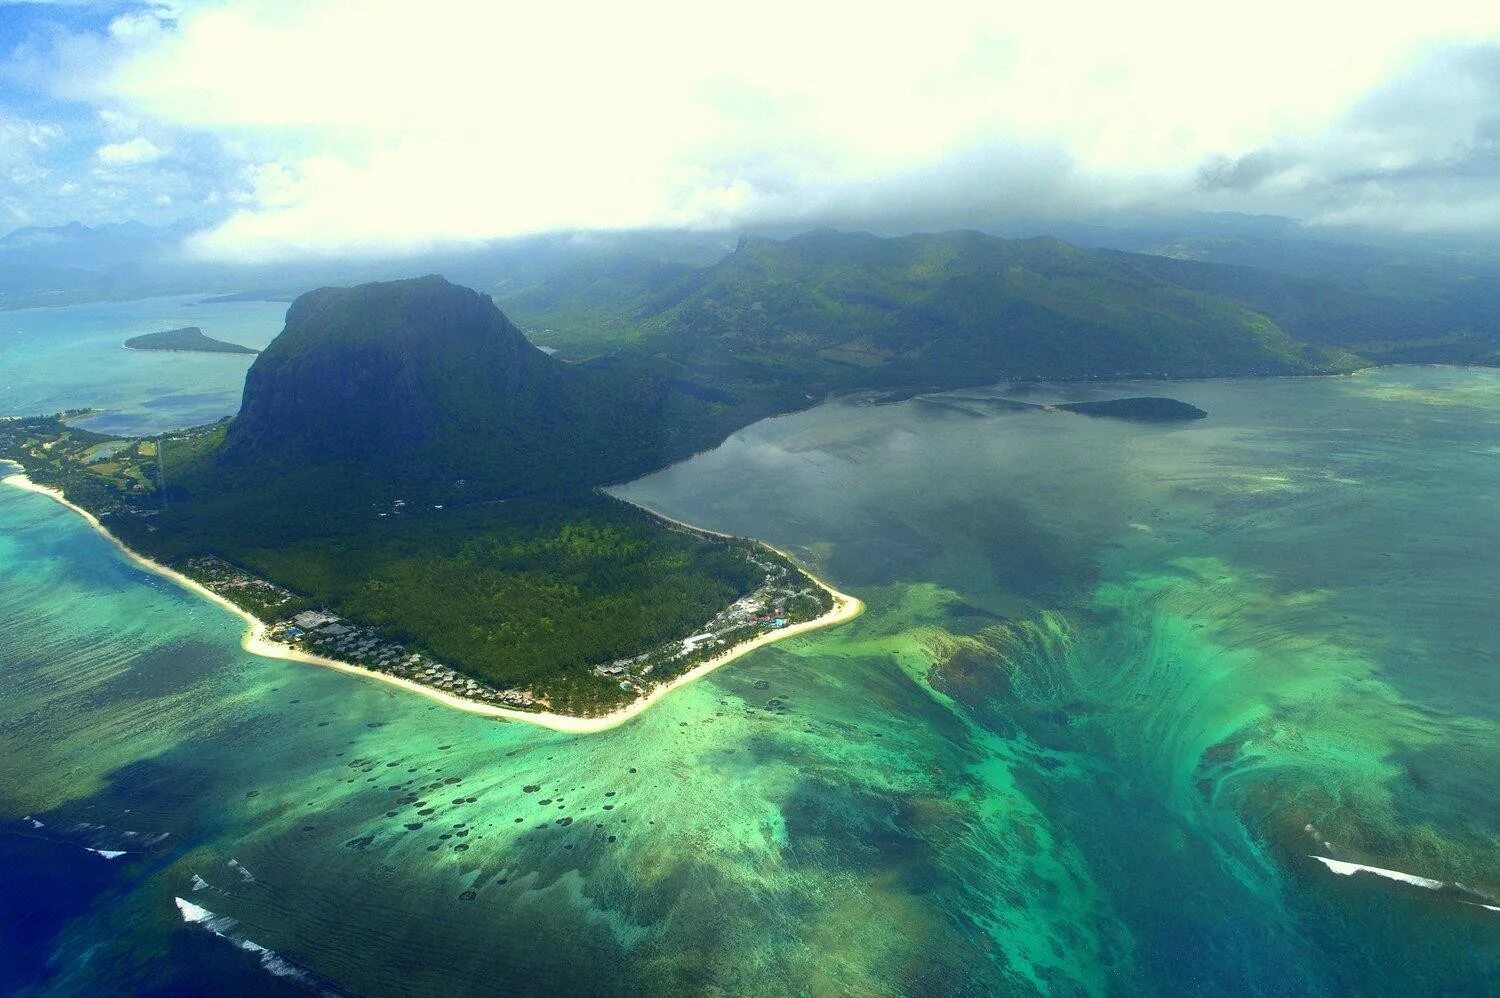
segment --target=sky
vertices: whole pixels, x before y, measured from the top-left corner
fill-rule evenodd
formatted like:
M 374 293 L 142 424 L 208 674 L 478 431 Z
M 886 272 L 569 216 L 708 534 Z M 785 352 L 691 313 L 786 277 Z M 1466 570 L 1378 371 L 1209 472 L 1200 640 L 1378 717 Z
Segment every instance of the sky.
M 629 4 L 353 0 L 0 3 L 0 230 L 36 224 L 193 221 L 188 251 L 203 258 L 246 261 L 425 248 L 552 231 L 650 228 L 755 229 L 832 225 L 891 231 L 983 226 L 1014 218 L 1085 218 L 1113 212 L 1234 211 L 1290 215 L 1314 226 L 1402 233 L 1484 233 L 1500 225 L 1500 4 L 1432 0 L 1419 4 L 1266 0 L 1258 4 L 929 2 L 902 5 L 766 0 L 747 5 L 642 0 Z

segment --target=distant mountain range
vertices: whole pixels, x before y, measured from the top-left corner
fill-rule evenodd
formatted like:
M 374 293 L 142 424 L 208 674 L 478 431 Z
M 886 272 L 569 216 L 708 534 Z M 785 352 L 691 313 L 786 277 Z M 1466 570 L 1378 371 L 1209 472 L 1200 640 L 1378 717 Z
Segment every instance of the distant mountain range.
M 1221 268 L 1074 247 L 1051 239 L 1007 240 L 970 231 L 888 238 L 824 230 L 781 241 L 746 237 L 727 258 L 707 268 L 616 268 L 604 282 L 598 268 L 578 268 L 504 304 L 538 332 L 537 339 L 575 357 L 642 353 L 657 357 L 721 388 L 791 382 L 805 393 L 919 383 L 970 384 L 1007 378 L 1168 377 L 1310 373 L 1346 370 L 1360 363 L 1347 351 L 1299 342 L 1273 318 L 1221 292 L 1243 275 Z M 1295 289 L 1296 280 L 1276 277 L 1279 287 Z
M 989 229 L 1022 244 L 1003 251 L 970 232 L 971 246 L 936 265 L 953 268 L 950 277 L 991 273 L 1002 252 L 1053 288 L 1037 297 L 1013 283 L 1002 291 L 1008 307 L 1053 308 L 1057 293 L 1072 294 L 1070 271 L 1088 259 L 1098 280 L 1117 286 L 1078 289 L 1081 298 L 1062 310 L 1087 313 L 1093 295 L 1104 308 L 1072 319 L 1109 322 L 1115 295 L 1152 295 L 1171 285 L 1261 314 L 1295 341 L 1348 349 L 1374 362 L 1500 363 L 1500 251 L 1478 240 L 1334 235 L 1281 217 L 1199 213 L 1179 216 L 1112 217 L 1088 222 L 1010 221 Z M 647 321 L 685 301 L 694 290 L 747 259 L 731 234 L 675 232 L 557 233 L 430 252 L 239 265 L 196 260 L 181 250 L 194 225 L 149 226 L 136 222 L 90 227 L 75 223 L 49 228 L 22 228 L 0 238 L 0 308 L 196 293 L 287 301 L 314 287 L 396 279 L 418 272 L 438 273 L 489 293 L 541 342 L 575 356 L 599 356 L 661 332 L 671 320 Z M 864 314 L 839 298 L 839 280 L 874 283 L 871 293 L 914 307 L 923 290 L 873 257 L 840 260 L 830 232 L 786 238 L 805 258 L 797 266 L 817 266 L 811 250 L 822 245 L 829 267 L 874 268 L 867 274 L 826 275 L 815 279 L 838 313 L 857 318 Z M 952 233 L 906 237 L 893 243 L 938 254 L 963 241 Z M 1034 241 L 1041 236 L 1102 254 L 1086 258 Z M 970 289 L 974 304 L 996 304 L 1002 289 Z M 1138 361 L 1125 349 L 1120 363 Z M 853 343 L 850 360 L 864 348 Z
M 443 273 L 463 283 L 500 293 L 514 287 L 529 287 L 562 268 L 593 260 L 624 259 L 704 265 L 720 258 L 733 247 L 733 237 L 720 233 L 563 233 L 504 240 L 419 254 L 396 252 L 384 256 L 365 254 L 251 264 L 202 260 L 185 251 L 183 242 L 201 227 L 189 221 L 161 227 L 131 222 L 90 227 L 75 222 L 60 226 L 20 228 L 0 238 L 0 309 L 186 294 L 231 295 L 240 300 L 288 300 L 317 287 L 398 279 L 424 272 Z
M 186 223 L 168 226 L 151 226 L 135 221 L 89 227 L 75 221 L 64 226 L 20 228 L 0 237 L 0 258 L 8 264 L 24 262 L 34 265 L 83 270 L 120 266 L 136 262 L 142 253 L 153 253 L 174 247 L 194 228 Z
M 501 304 L 544 343 L 578 358 L 645 349 L 719 368 L 780 367 L 792 350 L 824 362 L 830 385 L 869 382 L 875 369 L 902 370 L 919 379 L 965 368 L 977 375 L 1067 377 L 1153 374 L 1180 376 L 1341 370 L 1356 362 L 1351 353 L 1375 362 L 1424 361 L 1500 363 L 1500 273 L 1475 256 L 1442 268 L 1428 256 L 1403 265 L 1386 249 L 1351 250 L 1340 282 L 1227 263 L 1079 247 L 1050 238 L 1006 239 L 971 231 L 886 238 L 825 230 L 778 241 L 746 237 L 732 254 L 706 268 L 593 261 L 560 270 L 530 287 L 501 296 Z M 1378 294 L 1355 280 L 1355 258 L 1386 259 Z M 838 377 L 839 364 L 865 372 Z
M 64 226 L 20 228 L 0 237 L 0 306 L 40 305 L 85 300 L 136 297 L 175 290 L 175 276 L 169 276 L 160 262 L 173 254 L 188 230 L 186 226 L 154 227 L 135 222 L 90 227 L 74 222 Z

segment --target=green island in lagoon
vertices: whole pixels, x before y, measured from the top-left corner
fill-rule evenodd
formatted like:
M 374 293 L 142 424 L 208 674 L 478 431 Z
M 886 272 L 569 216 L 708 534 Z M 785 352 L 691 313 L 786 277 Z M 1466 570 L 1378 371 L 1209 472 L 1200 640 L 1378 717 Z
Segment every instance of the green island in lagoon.
M 183 327 L 131 337 L 124 342 L 126 349 L 180 352 L 249 354 L 259 353 L 255 349 L 238 344 L 209 337 L 198 327 Z

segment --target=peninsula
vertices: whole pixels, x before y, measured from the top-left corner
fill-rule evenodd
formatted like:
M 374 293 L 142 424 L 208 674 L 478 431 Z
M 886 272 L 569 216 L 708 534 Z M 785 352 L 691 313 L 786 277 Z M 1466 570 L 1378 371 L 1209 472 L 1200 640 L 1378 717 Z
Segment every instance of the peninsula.
M 615 717 L 753 646 L 857 614 L 859 602 L 834 591 L 764 544 L 675 524 L 600 491 L 706 449 L 760 417 L 806 407 L 833 393 L 922 384 L 948 389 L 1009 379 L 1331 373 L 1361 364 L 1349 354 L 1299 343 L 1258 312 L 1126 266 L 1114 258 L 1039 242 L 1016 243 L 965 233 L 897 240 L 822 232 L 779 243 L 748 238 L 732 256 L 663 292 L 631 290 L 630 327 L 606 316 L 595 289 L 594 332 L 555 356 L 535 347 L 488 297 L 435 276 L 306 292 L 289 306 L 284 329 L 250 366 L 238 415 L 215 424 L 144 439 L 109 438 L 51 416 L 0 422 L 0 456 L 21 464 L 27 480 L 86 512 L 128 551 L 250 616 L 254 649 L 374 673 L 470 709 L 589 719 Z M 1135 399 L 1105 404 L 1112 414 L 1144 419 L 1192 416 L 1183 402 Z M 195 329 L 155 334 L 162 343 L 214 342 Z M 1076 277 L 1057 286 L 1039 277 L 1066 264 Z M 550 300 L 560 308 L 569 290 L 559 286 Z
M 199 327 L 184 327 L 131 337 L 123 344 L 127 349 L 183 352 L 246 354 L 258 354 L 257 350 L 242 345 L 207 337 Z
M 245 645 L 255 651 L 364 671 L 468 709 L 584 731 L 617 722 L 669 689 L 770 641 L 849 618 L 861 605 L 809 576 L 783 554 L 752 540 L 725 537 L 672 522 L 599 492 L 597 486 L 638 474 L 701 446 L 715 422 L 711 404 L 640 373 L 593 372 L 565 364 L 532 347 L 487 298 L 436 277 L 306 294 L 289 309 L 286 329 L 251 367 L 239 416 L 216 424 L 150 438 L 124 439 L 87 431 L 58 416 L 0 421 L 0 455 L 22 465 L 12 484 L 33 486 L 69 503 L 149 567 L 237 609 L 251 627 Z M 340 384 L 338 396 L 313 388 Z

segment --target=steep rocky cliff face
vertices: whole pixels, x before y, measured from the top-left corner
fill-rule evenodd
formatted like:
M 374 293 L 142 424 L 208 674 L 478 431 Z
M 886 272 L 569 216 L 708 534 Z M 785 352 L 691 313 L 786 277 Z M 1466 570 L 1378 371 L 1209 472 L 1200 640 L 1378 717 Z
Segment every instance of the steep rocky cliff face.
M 433 277 L 310 292 L 291 304 L 284 330 L 250 367 L 240 412 L 230 425 L 219 459 L 225 471 L 292 472 L 340 466 L 388 477 L 396 483 L 445 489 L 462 478 L 472 494 L 501 497 L 598 484 L 654 468 L 695 443 L 705 403 L 674 391 L 662 379 L 586 370 L 563 363 L 536 349 L 485 295 Z

